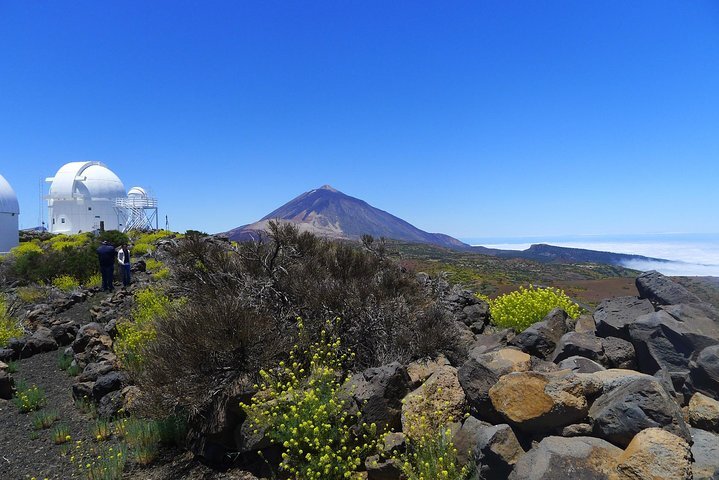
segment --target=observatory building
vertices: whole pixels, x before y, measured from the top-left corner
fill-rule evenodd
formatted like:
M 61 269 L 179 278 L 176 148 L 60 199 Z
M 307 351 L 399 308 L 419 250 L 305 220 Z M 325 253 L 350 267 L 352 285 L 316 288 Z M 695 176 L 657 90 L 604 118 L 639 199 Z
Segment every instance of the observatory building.
M 47 194 L 49 232 L 70 234 L 101 230 L 114 230 L 127 231 L 131 229 L 144 230 L 157 229 L 157 199 L 150 197 L 142 187 L 133 187 L 127 195 L 125 188 L 119 177 L 100 161 L 70 162 L 62 166 L 54 176 L 45 180 L 51 183 L 48 196 Z
M 19 243 L 19 206 L 16 194 L 14 190 L 2 175 L 0 175 L 0 253 L 8 252 Z
M 101 162 L 86 162 L 73 162 L 63 165 L 54 176 L 45 180 L 51 183 L 48 196 L 47 195 L 49 232 L 71 234 L 99 230 L 121 230 L 115 208 L 115 200 L 126 196 L 124 185 L 117 175 Z

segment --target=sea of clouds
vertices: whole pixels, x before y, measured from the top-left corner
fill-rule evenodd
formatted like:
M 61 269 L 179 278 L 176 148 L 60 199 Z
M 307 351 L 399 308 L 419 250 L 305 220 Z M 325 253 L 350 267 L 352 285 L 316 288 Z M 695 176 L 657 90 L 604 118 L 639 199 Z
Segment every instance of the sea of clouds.
M 471 242 L 490 248 L 510 250 L 526 250 L 531 244 L 542 243 L 563 247 L 578 248 L 618 253 L 633 254 L 669 260 L 669 262 L 661 262 L 634 260 L 625 262 L 625 267 L 643 271 L 656 270 L 666 275 L 683 276 L 719 276 L 719 235 L 668 235 L 637 236 L 629 238 L 603 238 L 598 236 L 583 238 L 574 237 L 569 239 L 551 238 L 546 241 L 539 240 L 539 237 L 532 237 L 529 242 L 527 238 L 514 240 L 507 239 L 501 243 L 485 243 Z

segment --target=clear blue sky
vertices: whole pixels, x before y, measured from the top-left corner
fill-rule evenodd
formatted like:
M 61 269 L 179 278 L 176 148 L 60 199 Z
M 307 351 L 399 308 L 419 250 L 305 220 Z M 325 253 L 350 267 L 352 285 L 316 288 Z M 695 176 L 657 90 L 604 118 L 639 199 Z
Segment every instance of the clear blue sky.
M 711 1 L 498 1 L 494 2 L 338 1 L 66 1 L 0 0 L 0 171 L 19 193 L 24 228 L 38 224 L 38 182 L 71 160 L 105 161 L 129 186 L 149 186 L 159 198 L 172 228 L 218 232 L 253 221 L 304 191 L 327 184 L 399 216 L 424 229 L 464 237 L 602 233 L 719 232 L 719 3 Z

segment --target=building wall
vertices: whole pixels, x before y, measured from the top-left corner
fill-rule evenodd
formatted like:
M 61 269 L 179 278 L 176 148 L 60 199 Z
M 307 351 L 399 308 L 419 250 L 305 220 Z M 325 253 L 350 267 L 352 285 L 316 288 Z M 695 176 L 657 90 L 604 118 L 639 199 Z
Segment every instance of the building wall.
M 96 230 L 100 228 L 100 222 L 104 222 L 104 230 L 120 230 L 113 200 L 88 200 L 79 198 L 74 200 L 50 200 L 48 210 L 49 231 L 53 233 L 62 233 L 71 234 Z
M 18 245 L 19 241 L 19 233 L 18 222 L 19 216 L 18 214 L 4 213 L 0 213 L 0 253 L 6 253 L 12 248 Z

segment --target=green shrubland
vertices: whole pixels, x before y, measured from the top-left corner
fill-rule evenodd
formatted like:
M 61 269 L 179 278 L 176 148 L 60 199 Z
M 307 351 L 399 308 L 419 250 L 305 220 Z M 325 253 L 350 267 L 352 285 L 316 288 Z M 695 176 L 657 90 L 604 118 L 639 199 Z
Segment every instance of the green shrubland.
M 2 295 L 0 295 L 0 348 L 5 347 L 11 338 L 18 338 L 22 336 L 24 332 L 23 328 L 15 318 L 11 314 L 8 307 L 6 298 Z

